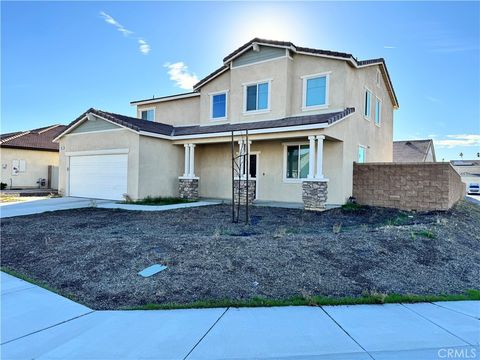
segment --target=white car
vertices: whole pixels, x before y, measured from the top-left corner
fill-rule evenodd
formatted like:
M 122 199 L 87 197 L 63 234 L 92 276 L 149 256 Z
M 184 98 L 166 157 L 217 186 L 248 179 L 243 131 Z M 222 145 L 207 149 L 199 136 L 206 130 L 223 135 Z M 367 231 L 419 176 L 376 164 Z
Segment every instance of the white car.
M 468 193 L 471 194 L 480 194 L 480 185 L 477 183 L 470 183 L 468 187 Z

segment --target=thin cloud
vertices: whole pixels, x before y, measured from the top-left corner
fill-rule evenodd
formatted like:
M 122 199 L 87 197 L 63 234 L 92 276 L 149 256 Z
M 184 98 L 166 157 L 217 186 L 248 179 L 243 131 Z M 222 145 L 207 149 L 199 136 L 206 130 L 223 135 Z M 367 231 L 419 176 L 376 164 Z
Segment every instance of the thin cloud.
M 387 49 L 396 49 L 396 46 L 389 45 L 385 45 L 384 48 Z
M 434 139 L 435 146 L 442 148 L 466 147 L 480 146 L 480 135 L 474 134 L 457 134 L 453 135 L 446 135 L 446 139 L 437 139 L 439 140 Z
M 139 49 L 141 53 L 146 55 L 150 52 L 151 48 L 150 46 L 146 41 L 142 39 L 138 39 Z
M 134 32 L 127 29 L 121 24 L 111 16 L 103 11 L 101 11 L 100 14 L 106 23 L 107 23 L 113 26 L 126 37 L 131 37 L 131 35 L 135 33 Z M 139 46 L 139 50 L 142 54 L 146 55 L 151 51 L 151 47 L 150 46 L 144 39 L 136 37 Z
M 180 87 L 181 89 L 190 90 L 192 89 L 194 84 L 196 84 L 199 80 L 195 74 L 188 71 L 188 66 L 181 62 L 177 62 L 172 64 L 167 63 L 163 65 L 168 69 L 167 73 L 169 74 L 170 80 L 174 81 L 176 86 Z
M 426 99 L 430 101 L 435 103 L 439 103 L 440 101 L 441 100 L 437 98 L 432 96 L 426 96 Z

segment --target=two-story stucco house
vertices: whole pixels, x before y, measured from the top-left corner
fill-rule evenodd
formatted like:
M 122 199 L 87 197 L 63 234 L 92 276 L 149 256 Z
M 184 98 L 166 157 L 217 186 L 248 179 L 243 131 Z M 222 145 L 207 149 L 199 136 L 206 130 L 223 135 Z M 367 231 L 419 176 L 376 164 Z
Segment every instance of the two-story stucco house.
M 124 193 L 135 199 L 151 196 L 185 196 L 198 193 L 200 197 L 229 199 L 232 193 L 231 146 L 231 131 L 235 130 L 235 152 L 249 147 L 250 165 L 248 169 L 256 200 L 302 203 L 318 196 L 321 204 L 309 206 L 321 208 L 326 200 L 327 204 L 343 204 L 352 195 L 352 171 L 354 162 L 392 162 L 393 111 L 399 106 L 384 59 L 359 61 L 350 54 L 300 47 L 288 42 L 253 39 L 224 58 L 223 65 L 195 85 L 192 92 L 131 102 L 137 108 L 137 118 L 91 109 L 80 116 L 56 139 L 60 144 L 60 190 L 66 195 L 120 200 Z M 245 130 L 249 131 L 249 144 L 239 135 Z

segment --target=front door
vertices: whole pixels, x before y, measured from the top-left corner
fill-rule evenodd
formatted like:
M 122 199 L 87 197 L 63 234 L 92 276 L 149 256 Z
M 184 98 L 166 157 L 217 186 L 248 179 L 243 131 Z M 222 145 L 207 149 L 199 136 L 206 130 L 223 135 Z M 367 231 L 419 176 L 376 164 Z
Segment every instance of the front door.
M 258 196 L 258 181 L 257 177 L 258 169 L 258 154 L 256 153 L 250 153 L 249 158 L 249 180 L 251 180 L 255 182 L 255 200 Z

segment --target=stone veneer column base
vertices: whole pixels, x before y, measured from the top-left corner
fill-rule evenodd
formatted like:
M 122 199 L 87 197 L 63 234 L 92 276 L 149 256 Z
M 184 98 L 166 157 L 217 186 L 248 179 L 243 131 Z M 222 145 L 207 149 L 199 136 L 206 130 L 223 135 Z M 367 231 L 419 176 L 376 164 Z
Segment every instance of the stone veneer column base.
M 313 179 L 309 180 L 303 181 L 302 186 L 302 198 L 304 205 L 304 210 L 317 211 L 323 211 L 326 209 L 326 205 L 328 190 L 328 179 Z
M 193 200 L 197 200 L 199 198 L 199 194 L 198 190 L 199 186 L 199 179 L 197 178 L 179 178 L 179 197 L 183 199 Z
M 235 193 L 235 197 L 236 195 L 235 201 L 238 201 L 238 190 L 240 186 L 240 204 L 245 204 L 246 202 L 247 186 L 247 180 L 241 179 L 235 179 L 234 181 Z M 248 200 L 249 204 L 253 204 L 251 203 L 255 200 L 256 190 L 256 181 L 254 180 L 248 180 Z

